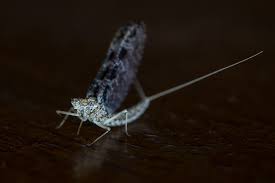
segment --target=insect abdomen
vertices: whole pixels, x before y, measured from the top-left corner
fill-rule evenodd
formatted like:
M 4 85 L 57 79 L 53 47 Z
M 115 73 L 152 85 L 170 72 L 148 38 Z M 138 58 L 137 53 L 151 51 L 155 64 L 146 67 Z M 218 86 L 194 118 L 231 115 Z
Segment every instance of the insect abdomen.
M 119 117 L 115 119 L 114 120 L 104 124 L 104 125 L 112 127 L 117 126 L 121 126 L 127 124 L 125 123 L 130 123 L 134 121 L 140 117 L 146 110 L 149 106 L 150 102 L 148 99 L 146 99 L 140 102 L 136 105 L 128 109 L 127 116 L 127 121 L 126 119 L 126 115 L 124 114 L 123 114 Z

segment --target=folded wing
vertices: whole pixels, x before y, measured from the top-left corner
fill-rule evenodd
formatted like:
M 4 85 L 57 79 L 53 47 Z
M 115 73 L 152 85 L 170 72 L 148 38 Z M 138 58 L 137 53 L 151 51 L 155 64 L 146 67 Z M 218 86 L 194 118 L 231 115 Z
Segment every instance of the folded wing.
M 119 29 L 111 43 L 105 59 L 96 77 L 91 84 L 88 89 L 86 97 L 93 97 L 97 98 L 98 102 L 104 105 L 110 115 L 111 114 L 120 107 L 121 104 L 124 100 L 128 93 L 130 86 L 133 82 L 136 76 L 137 70 L 143 55 L 144 45 L 146 37 L 145 32 L 145 25 L 142 23 L 136 23 L 132 22 L 124 26 Z

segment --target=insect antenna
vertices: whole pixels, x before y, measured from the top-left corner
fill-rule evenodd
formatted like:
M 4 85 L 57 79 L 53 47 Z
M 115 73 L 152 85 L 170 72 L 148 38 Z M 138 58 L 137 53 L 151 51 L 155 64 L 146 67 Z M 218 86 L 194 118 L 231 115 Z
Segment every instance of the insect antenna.
M 210 73 L 202 76 L 190 81 L 179 85 L 166 90 L 148 97 L 149 101 L 152 101 L 163 96 L 167 95 L 184 88 L 200 81 L 205 79 L 209 77 L 217 74 L 223 71 L 238 65 L 247 61 L 253 58 L 262 53 L 264 52 L 262 51 L 259 52 L 251 56 L 240 61 L 230 65 L 217 70 Z

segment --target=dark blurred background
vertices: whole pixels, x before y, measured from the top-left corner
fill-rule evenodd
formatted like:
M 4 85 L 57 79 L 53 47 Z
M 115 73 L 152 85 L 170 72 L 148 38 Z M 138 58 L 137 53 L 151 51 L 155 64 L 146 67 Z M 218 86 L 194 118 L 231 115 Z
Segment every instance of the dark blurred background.
M 121 182 L 161 181 L 212 182 L 274 182 L 275 145 L 274 84 L 274 13 L 274 5 L 263 1 L 112 1 L 0 1 L 0 80 L 1 84 L 0 95 L 0 177 L 3 182 Z M 265 52 L 249 62 L 176 93 L 153 102 L 148 111 L 137 121 L 129 126 L 130 137 L 125 136 L 123 128 L 116 128 L 105 138 L 90 148 L 82 146 L 95 138 L 103 131 L 92 125 L 84 125 L 79 137 L 75 136 L 79 121 L 71 118 L 59 131 L 54 128 L 62 119 L 54 113 L 58 109 L 65 110 L 69 108 L 71 98 L 84 96 L 89 83 L 94 77 L 105 55 L 112 38 L 118 27 L 132 20 L 143 20 L 147 26 L 148 37 L 143 61 L 138 76 L 146 93 L 150 95 L 207 73 L 245 58 L 262 50 Z M 130 105 L 138 100 L 133 90 L 124 105 Z

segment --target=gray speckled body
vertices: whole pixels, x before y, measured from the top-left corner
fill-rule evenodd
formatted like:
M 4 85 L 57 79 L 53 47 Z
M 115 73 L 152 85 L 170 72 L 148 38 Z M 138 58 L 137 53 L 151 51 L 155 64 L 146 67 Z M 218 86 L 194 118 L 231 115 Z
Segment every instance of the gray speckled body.
M 149 107 L 150 101 L 149 99 L 145 98 L 142 101 L 126 110 L 124 110 L 118 113 L 109 115 L 102 106 L 101 106 L 97 104 L 95 99 L 93 98 L 87 98 L 85 99 L 74 99 L 72 100 L 72 104 L 75 110 L 77 110 L 77 114 L 79 114 L 79 118 L 83 121 L 99 124 L 110 127 L 119 126 L 125 125 L 126 123 L 130 123 L 134 121 L 140 117 L 146 110 Z M 127 111 L 127 120 L 125 116 L 125 115 Z

